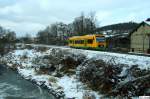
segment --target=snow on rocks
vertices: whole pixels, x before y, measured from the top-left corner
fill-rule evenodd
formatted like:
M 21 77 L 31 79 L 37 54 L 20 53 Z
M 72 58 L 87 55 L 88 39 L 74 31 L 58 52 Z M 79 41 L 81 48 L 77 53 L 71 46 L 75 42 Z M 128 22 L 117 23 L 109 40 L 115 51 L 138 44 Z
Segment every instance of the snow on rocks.
M 33 69 L 21 69 L 19 66 L 17 69 L 19 74 L 25 78 L 26 79 L 31 79 L 31 76 L 34 75 L 35 75 L 35 73 Z
M 52 81 L 53 80 L 49 81 L 49 79 L 52 77 L 46 74 L 39 75 L 35 73 L 37 72 L 34 71 L 34 69 L 24 69 L 18 68 L 18 73 L 24 78 L 31 81 L 39 86 L 40 86 L 44 88 L 49 89 L 47 90 L 58 98 L 63 97 L 64 97 L 64 95 L 62 87 L 58 86 L 58 84 L 57 83 Z M 56 79 L 58 78 L 54 78 L 52 79 Z

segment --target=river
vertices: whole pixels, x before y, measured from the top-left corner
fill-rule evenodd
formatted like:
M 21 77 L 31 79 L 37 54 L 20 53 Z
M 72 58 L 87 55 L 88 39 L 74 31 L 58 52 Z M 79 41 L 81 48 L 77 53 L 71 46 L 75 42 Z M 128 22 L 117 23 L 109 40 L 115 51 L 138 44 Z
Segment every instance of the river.
M 24 79 L 18 74 L 14 71 L 10 70 L 12 69 L 7 69 L 2 65 L 0 65 L 0 99 L 55 99 L 54 96 L 53 96 L 46 91 L 47 90 L 42 89 L 39 87 Z

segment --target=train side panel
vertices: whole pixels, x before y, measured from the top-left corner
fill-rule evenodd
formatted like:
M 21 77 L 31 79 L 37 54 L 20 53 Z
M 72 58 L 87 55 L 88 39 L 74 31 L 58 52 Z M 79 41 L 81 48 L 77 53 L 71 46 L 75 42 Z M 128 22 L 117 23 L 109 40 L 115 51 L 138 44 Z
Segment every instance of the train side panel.
M 104 36 L 90 35 L 87 35 L 83 36 L 76 36 L 69 38 L 69 45 L 70 47 L 85 48 L 106 48 L 106 41 L 103 39 L 105 39 Z

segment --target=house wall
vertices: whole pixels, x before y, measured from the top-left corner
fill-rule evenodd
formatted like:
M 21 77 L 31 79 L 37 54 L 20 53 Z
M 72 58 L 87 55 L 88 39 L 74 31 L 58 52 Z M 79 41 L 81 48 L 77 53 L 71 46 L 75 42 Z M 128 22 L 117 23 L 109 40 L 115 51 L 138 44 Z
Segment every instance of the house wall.
M 148 35 L 150 35 L 150 26 L 146 25 L 144 26 L 142 26 L 137 29 L 137 32 L 136 30 L 133 34 L 132 32 L 131 39 L 130 51 L 138 52 L 142 53 L 146 53 L 147 51 L 150 47 L 149 44 L 150 46 L 149 42 L 150 43 L 149 41 L 150 39 Z

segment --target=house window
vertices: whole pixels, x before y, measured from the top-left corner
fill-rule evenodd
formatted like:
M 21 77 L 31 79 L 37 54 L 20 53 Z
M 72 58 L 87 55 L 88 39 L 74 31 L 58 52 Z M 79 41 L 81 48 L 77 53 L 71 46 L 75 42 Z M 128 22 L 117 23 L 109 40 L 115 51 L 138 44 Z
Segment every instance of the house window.
M 147 53 L 149 53 L 150 55 L 150 47 L 147 51 Z
M 134 52 L 134 48 L 132 48 L 132 52 Z

